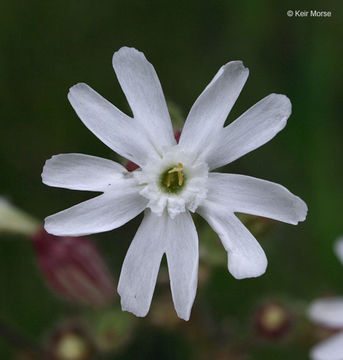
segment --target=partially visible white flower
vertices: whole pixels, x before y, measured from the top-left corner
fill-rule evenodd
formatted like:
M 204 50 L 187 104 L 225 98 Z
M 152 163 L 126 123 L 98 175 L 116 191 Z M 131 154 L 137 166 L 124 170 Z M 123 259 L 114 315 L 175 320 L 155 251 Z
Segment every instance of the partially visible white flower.
M 334 247 L 334 252 L 335 254 L 342 264 L 343 264 L 343 237 L 341 237 L 335 242 Z
M 305 220 L 307 205 L 299 198 L 280 185 L 248 176 L 208 172 L 233 161 L 267 142 L 283 129 L 291 112 L 291 103 L 285 95 L 272 94 L 264 98 L 225 128 L 224 123 L 248 77 L 248 69 L 239 61 L 229 62 L 221 68 L 193 105 L 187 118 L 178 145 L 175 139 L 163 92 L 155 70 L 142 53 L 134 49 L 124 47 L 113 55 L 113 67 L 133 113 L 133 118 L 127 116 L 85 84 L 80 83 L 71 88 L 68 97 L 71 104 L 82 121 L 97 137 L 114 151 L 141 167 L 130 174 L 124 167 L 112 161 L 81 154 L 65 154 L 54 156 L 45 163 L 42 178 L 44 183 L 51 186 L 80 190 L 99 191 L 104 194 L 46 218 L 45 227 L 48 232 L 57 235 L 77 236 L 111 230 L 124 224 L 144 211 L 144 218 L 130 246 L 123 264 L 118 287 L 122 308 L 139 316 L 145 316 L 149 309 L 162 256 L 166 254 L 175 309 L 179 317 L 188 320 L 196 292 L 198 268 L 198 237 L 190 212 L 196 212 L 203 216 L 218 234 L 228 254 L 228 269 L 236 279 L 261 276 L 265 271 L 267 262 L 263 249 L 256 240 L 233 213 L 238 212 L 267 217 L 292 224 Z
M 334 298 L 319 299 L 313 302 L 310 306 L 308 312 L 309 318 L 316 323 L 328 328 L 335 330 L 339 330 L 339 332 L 331 337 L 315 346 L 311 351 L 310 355 L 312 360 L 343 360 L 343 297 L 332 297 Z M 335 253 L 341 262 L 343 263 L 343 238 L 339 238 L 335 243 L 334 248 Z
M 6 199 L 0 196 L 0 232 L 9 233 L 15 233 L 30 236 L 37 232 L 40 227 L 41 227 L 41 223 L 30 215 L 19 209 L 13 205 Z

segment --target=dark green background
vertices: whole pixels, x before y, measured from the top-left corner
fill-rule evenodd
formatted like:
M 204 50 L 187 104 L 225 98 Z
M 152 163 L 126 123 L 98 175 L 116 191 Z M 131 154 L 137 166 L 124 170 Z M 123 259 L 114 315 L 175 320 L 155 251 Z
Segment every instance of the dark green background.
M 5 0 L 1 2 L 0 21 L 0 113 L 0 154 L 1 160 L 0 193 L 7 195 L 14 203 L 40 219 L 87 198 L 89 194 L 45 187 L 41 182 L 40 173 L 45 160 L 57 153 L 77 152 L 115 159 L 115 155 L 85 128 L 67 101 L 67 89 L 78 82 L 85 82 L 126 112 L 128 105 L 116 79 L 111 64 L 112 53 L 123 45 L 132 46 L 142 50 L 155 67 L 160 79 L 167 99 L 180 107 L 184 115 L 221 65 L 231 60 L 242 60 L 250 70 L 250 77 L 228 120 L 232 120 L 263 97 L 273 92 L 286 94 L 292 101 L 293 112 L 285 129 L 272 141 L 227 167 L 227 171 L 247 174 L 283 184 L 306 201 L 309 208 L 308 220 L 296 227 L 279 223 L 267 237 L 260 239 L 269 259 L 269 267 L 265 276 L 254 280 L 236 281 L 223 269 L 217 270 L 206 294 L 216 322 L 229 316 L 247 322 L 257 302 L 266 297 L 279 296 L 307 302 L 326 292 L 343 293 L 343 268 L 333 254 L 332 245 L 336 237 L 343 233 L 342 218 L 343 209 L 342 120 L 342 1 L 292 1 L 282 3 L 274 1 L 138 1 L 92 1 L 88 0 L 32 1 Z M 0 247 L 0 316 L 16 325 L 35 338 L 42 335 L 55 321 L 74 310 L 47 290 L 37 269 L 30 243 L 19 237 L 2 236 Z M 138 219 L 118 230 L 94 236 L 117 280 L 126 249 L 139 223 Z M 178 334 L 165 335 L 157 333 L 153 336 L 141 337 L 141 358 L 178 358 Z M 305 359 L 309 348 L 292 343 L 278 346 L 266 343 L 251 352 L 252 359 Z M 332 12 L 332 18 L 288 18 L 286 13 L 288 9 L 327 10 Z M 0 339 L 0 358 L 11 358 L 11 349 Z

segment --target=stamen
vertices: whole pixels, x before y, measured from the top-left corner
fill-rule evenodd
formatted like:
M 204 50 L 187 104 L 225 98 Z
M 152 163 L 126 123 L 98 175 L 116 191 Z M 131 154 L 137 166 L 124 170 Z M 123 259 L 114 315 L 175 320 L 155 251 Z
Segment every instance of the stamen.
M 183 183 L 183 172 L 182 174 L 183 168 L 183 164 L 179 162 L 178 165 L 178 167 L 176 167 L 168 171 L 168 175 L 166 181 L 166 186 L 169 187 L 170 187 L 171 178 L 171 174 L 177 172 L 178 178 L 178 184 L 180 187 Z

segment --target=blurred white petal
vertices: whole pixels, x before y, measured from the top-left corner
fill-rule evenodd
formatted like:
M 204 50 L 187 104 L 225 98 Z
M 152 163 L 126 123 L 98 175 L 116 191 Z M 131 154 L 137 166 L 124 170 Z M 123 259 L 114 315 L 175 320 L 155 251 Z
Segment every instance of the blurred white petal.
M 335 242 L 334 247 L 334 251 L 336 255 L 343 265 L 343 237 L 341 237 Z
M 313 321 L 329 328 L 333 328 L 335 329 L 339 328 L 343 328 L 343 297 L 334 297 L 332 298 L 327 298 L 319 299 L 313 302 L 310 306 L 308 310 L 308 314 L 309 318 Z
M 343 331 L 326 340 L 313 347 L 310 353 L 311 360 L 343 360 Z

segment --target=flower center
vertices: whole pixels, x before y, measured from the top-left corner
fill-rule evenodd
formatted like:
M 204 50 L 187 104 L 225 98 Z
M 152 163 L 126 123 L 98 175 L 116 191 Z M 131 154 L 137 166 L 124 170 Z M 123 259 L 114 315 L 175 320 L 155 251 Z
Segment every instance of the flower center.
M 178 145 L 165 149 L 160 159 L 155 157 L 150 160 L 139 169 L 133 172 L 133 176 L 141 188 L 139 194 L 149 200 L 147 205 L 156 215 L 161 216 L 165 210 L 172 219 L 179 214 L 188 211 L 194 212 L 207 196 L 207 189 L 208 167 L 206 163 L 200 160 L 194 161 L 193 155 L 186 152 Z
M 180 162 L 178 162 L 178 166 L 173 167 L 169 168 L 161 174 L 160 179 L 160 186 L 163 191 L 169 193 L 175 193 L 173 194 L 180 192 L 183 187 L 184 186 L 186 177 L 185 177 L 183 164 Z

